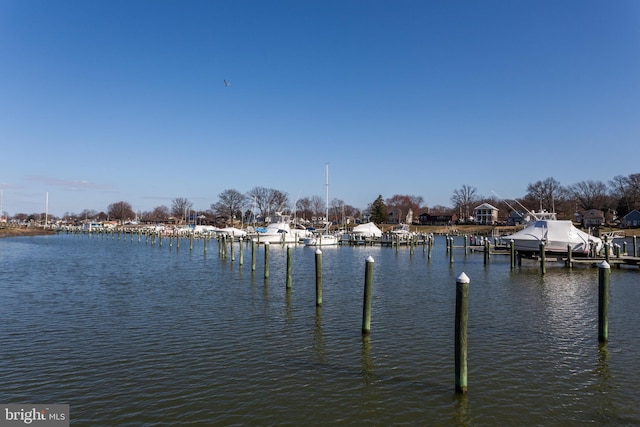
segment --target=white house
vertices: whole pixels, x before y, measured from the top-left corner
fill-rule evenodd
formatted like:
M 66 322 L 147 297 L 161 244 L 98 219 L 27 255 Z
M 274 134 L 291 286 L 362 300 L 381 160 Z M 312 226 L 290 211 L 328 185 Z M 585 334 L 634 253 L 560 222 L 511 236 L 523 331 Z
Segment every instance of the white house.
M 493 206 L 488 203 L 484 203 L 474 208 L 474 216 L 476 224 L 491 225 L 498 221 L 498 211 L 500 210 Z

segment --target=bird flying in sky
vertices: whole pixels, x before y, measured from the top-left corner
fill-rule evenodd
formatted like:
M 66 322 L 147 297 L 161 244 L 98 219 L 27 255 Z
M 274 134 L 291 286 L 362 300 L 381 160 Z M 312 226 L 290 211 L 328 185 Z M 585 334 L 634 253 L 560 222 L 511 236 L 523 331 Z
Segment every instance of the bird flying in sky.
M 223 80 L 224 82 L 225 87 L 229 87 L 230 86 L 230 82 L 228 82 L 225 80 Z

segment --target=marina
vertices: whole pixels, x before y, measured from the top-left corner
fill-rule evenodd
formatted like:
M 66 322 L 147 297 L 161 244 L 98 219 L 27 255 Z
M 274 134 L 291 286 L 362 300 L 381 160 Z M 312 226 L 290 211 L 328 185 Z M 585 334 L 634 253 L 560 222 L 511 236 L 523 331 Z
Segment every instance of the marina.
M 412 246 L 351 245 L 322 247 L 323 302 L 317 306 L 314 283 L 316 247 L 297 245 L 255 245 L 220 239 L 164 239 L 164 244 L 133 235 L 111 236 L 80 233 L 0 239 L 0 293 L 4 323 L 0 363 L 4 376 L 0 402 L 57 402 L 70 404 L 72 425 L 410 425 L 639 425 L 640 415 L 635 398 L 640 392 L 640 375 L 634 367 L 640 346 L 638 268 L 612 268 L 608 343 L 598 342 L 598 269 L 577 265 L 571 269 L 550 261 L 544 276 L 533 259 L 511 269 L 508 256 L 494 256 L 487 265 L 481 252 L 464 251 L 463 236 L 456 237 L 448 250 L 446 236 L 435 236 L 432 250 L 412 250 Z M 463 271 L 469 278 L 468 393 L 456 393 L 454 378 L 454 317 L 456 280 Z M 374 259 L 370 333 L 363 335 L 361 329 L 366 258 Z M 293 264 L 288 278 L 288 253 Z

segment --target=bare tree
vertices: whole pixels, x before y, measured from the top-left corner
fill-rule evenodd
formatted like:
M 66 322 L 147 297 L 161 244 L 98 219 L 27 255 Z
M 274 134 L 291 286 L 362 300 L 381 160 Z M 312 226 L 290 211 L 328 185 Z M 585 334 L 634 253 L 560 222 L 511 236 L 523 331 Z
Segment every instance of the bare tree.
M 171 214 L 175 217 L 180 219 L 180 223 L 183 223 L 186 219 L 189 211 L 192 207 L 194 205 L 185 198 L 176 198 L 172 200 Z
M 163 205 L 153 208 L 152 212 L 148 213 L 147 217 L 149 221 L 158 222 L 164 222 L 168 219 L 170 215 L 170 211 L 168 207 Z
M 233 226 L 233 221 L 236 216 L 242 216 L 242 210 L 246 204 L 247 196 L 234 189 L 228 189 L 219 194 L 219 201 L 216 203 L 211 205 L 211 208 L 217 216 L 225 217 Z
M 317 196 L 312 196 L 311 201 L 311 208 L 314 215 L 314 216 L 319 217 L 323 217 L 325 213 L 325 209 L 326 203 L 324 199 L 319 196 L 315 195 Z
M 303 219 L 308 220 L 314 215 L 311 208 L 311 199 L 308 197 L 304 197 L 297 200 L 295 206 L 297 215 Z
M 569 190 L 576 201 L 582 210 L 597 209 L 603 209 L 607 204 L 607 189 L 605 184 L 600 181 L 590 181 L 582 181 L 570 186 Z
M 562 197 L 565 190 L 556 179 L 550 177 L 542 181 L 538 181 L 527 186 L 527 195 L 524 197 L 536 200 L 539 202 L 539 207 L 540 211 L 547 209 L 546 210 L 553 212 L 555 211 L 555 201 Z
M 255 187 L 247 193 L 248 197 L 253 200 L 262 217 L 265 218 L 272 213 L 285 211 L 288 207 L 288 194 L 277 190 L 263 187 Z
M 335 198 L 331 200 L 330 204 L 332 216 L 333 218 L 331 219 L 327 218 L 328 222 L 334 221 L 337 223 L 341 222 L 338 220 L 342 217 L 343 211 L 343 209 L 345 205 L 344 201 L 340 199 Z
M 135 218 L 135 214 L 130 203 L 123 201 L 113 203 L 108 206 L 108 211 L 109 217 L 122 223 L 126 220 L 129 220 Z
M 472 205 L 476 202 L 477 198 L 476 194 L 477 188 L 466 185 L 463 185 L 461 189 L 454 190 L 451 200 L 454 205 L 455 209 L 460 212 L 461 218 L 464 214 L 464 220 L 466 221 L 470 216 Z
M 395 214 L 396 218 L 396 222 L 403 222 L 406 218 L 410 209 L 415 216 L 419 215 L 420 207 L 424 202 L 424 200 L 421 196 L 405 195 L 395 195 L 385 200 L 385 204 L 390 215 Z

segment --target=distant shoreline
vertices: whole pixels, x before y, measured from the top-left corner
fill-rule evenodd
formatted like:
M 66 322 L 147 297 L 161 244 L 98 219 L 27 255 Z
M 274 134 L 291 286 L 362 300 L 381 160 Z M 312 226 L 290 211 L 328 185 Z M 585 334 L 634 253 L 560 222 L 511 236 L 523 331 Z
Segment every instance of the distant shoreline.
M 41 228 L 21 227 L 9 227 L 5 228 L 0 228 L 0 238 L 7 237 L 33 236 L 44 235 L 48 235 L 55 234 L 55 230 L 46 230 Z

